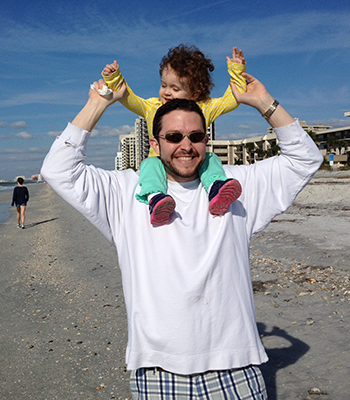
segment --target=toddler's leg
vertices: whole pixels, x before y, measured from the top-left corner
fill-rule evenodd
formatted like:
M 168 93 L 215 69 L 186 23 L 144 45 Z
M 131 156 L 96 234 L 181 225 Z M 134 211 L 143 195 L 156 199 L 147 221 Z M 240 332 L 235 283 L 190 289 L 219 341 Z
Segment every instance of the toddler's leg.
M 206 191 L 209 192 L 209 210 L 212 215 L 221 215 L 227 212 L 228 209 L 231 204 L 238 199 L 241 194 L 242 189 L 240 183 L 235 179 L 229 179 L 227 178 L 223 169 L 222 164 L 218 156 L 213 153 L 206 153 L 206 159 L 200 170 L 200 179 Z
M 168 223 L 171 215 L 175 208 L 175 202 L 173 198 L 167 194 L 167 179 L 165 169 L 159 157 L 149 157 L 142 162 L 140 170 L 140 176 L 139 183 L 141 187 L 140 193 L 136 194 L 136 198 L 141 202 L 149 204 L 150 217 L 152 226 L 160 226 Z

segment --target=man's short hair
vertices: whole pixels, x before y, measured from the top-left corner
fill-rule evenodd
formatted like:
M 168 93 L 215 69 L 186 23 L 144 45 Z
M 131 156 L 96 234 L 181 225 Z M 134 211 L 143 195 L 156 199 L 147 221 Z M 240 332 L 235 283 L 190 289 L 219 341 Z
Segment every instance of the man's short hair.
M 20 177 L 17 179 L 17 181 L 18 183 L 22 185 L 23 185 L 24 181 L 24 179 Z
M 153 135 L 159 142 L 159 135 L 162 128 L 162 120 L 163 116 L 175 110 L 180 110 L 190 112 L 194 112 L 198 114 L 201 118 L 204 132 L 206 132 L 206 125 L 205 118 L 200 108 L 195 101 L 191 100 L 181 99 L 175 99 L 170 101 L 159 107 L 154 117 L 153 124 Z

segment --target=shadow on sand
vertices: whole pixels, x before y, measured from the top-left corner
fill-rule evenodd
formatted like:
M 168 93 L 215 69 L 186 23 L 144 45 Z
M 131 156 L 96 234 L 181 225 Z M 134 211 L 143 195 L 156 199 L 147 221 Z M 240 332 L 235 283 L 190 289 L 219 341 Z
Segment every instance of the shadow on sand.
M 265 379 L 266 386 L 269 400 L 277 400 L 276 375 L 278 371 L 297 362 L 310 348 L 307 344 L 296 338 L 289 335 L 286 331 L 275 326 L 273 328 L 270 332 L 266 332 L 266 325 L 262 323 L 257 323 L 258 331 L 262 337 L 274 336 L 284 339 L 290 343 L 290 345 L 286 347 L 270 348 L 265 348 L 269 358 L 268 362 L 259 366 Z
M 25 225 L 26 230 L 27 229 L 32 228 L 38 225 L 44 224 L 50 222 L 51 222 L 58 219 L 57 217 L 55 218 L 50 218 L 52 219 L 37 222 L 28 224 L 29 225 Z

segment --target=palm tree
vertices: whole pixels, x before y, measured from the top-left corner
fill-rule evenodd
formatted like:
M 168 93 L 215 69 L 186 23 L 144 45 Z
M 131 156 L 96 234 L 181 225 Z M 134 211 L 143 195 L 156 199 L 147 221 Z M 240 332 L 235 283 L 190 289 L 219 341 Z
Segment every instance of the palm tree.
M 249 142 L 245 144 L 245 147 L 248 152 L 249 158 L 250 163 L 253 163 L 254 162 L 254 158 L 252 153 L 253 153 L 255 149 L 255 145 L 254 142 Z
M 331 153 L 335 153 L 336 151 L 336 149 L 341 149 L 342 147 L 346 148 L 348 143 L 342 140 L 338 140 L 333 136 L 328 136 L 327 139 L 328 152 Z
M 337 147 L 336 144 L 337 141 L 334 136 L 328 136 L 326 142 L 327 142 L 328 152 L 329 153 L 333 153 L 335 148 Z
M 315 132 L 312 130 L 308 130 L 307 132 L 315 143 L 317 143 L 317 136 L 316 132 Z

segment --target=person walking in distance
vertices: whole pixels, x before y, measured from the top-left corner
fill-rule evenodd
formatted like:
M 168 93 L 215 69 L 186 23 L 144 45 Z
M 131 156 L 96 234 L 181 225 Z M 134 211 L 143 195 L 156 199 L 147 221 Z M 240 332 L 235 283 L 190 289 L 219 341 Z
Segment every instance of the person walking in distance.
M 23 178 L 19 177 L 17 180 L 18 186 L 14 188 L 12 201 L 11 206 L 16 206 L 17 214 L 17 227 L 23 229 L 25 228 L 25 214 L 27 203 L 29 199 L 29 192 L 27 188 L 28 187 L 23 186 L 24 180 Z

